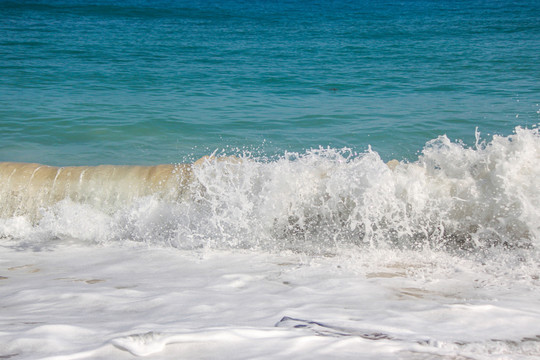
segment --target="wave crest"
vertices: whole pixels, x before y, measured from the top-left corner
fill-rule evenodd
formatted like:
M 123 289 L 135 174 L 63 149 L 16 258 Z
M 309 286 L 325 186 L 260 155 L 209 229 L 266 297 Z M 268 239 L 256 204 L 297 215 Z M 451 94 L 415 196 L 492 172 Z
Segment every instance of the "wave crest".
M 537 248 L 540 237 L 540 182 L 540 136 L 537 128 L 527 129 L 517 127 L 511 136 L 494 136 L 490 142 L 481 141 L 479 134 L 474 148 L 450 141 L 445 135 L 429 141 L 416 162 L 394 161 L 386 165 L 377 153 L 371 150 L 361 153 L 346 149 L 319 148 L 302 153 L 287 153 L 275 161 L 263 161 L 247 156 L 238 156 L 238 160 L 218 161 L 214 158 L 201 159 L 196 165 L 168 166 L 167 180 L 147 191 L 134 191 L 133 182 L 142 186 L 154 181 L 131 170 L 121 177 L 110 176 L 105 180 L 96 175 L 91 192 L 81 182 L 81 174 L 61 186 L 71 188 L 51 202 L 33 202 L 40 193 L 51 197 L 51 181 L 29 188 L 33 191 L 25 192 L 20 184 L 15 192 L 5 165 L 0 168 L 4 189 L 0 194 L 3 206 L 0 233 L 4 238 L 19 239 L 69 238 L 102 243 L 124 240 L 134 240 L 186 248 L 210 247 L 223 248 L 260 248 L 270 250 L 292 249 L 297 251 L 324 252 L 343 246 L 430 248 L 445 250 L 470 250 L 497 246 Z M 111 187 L 118 189 L 115 196 L 105 196 L 99 191 L 110 191 Z M 19 206 L 14 210 L 4 205 L 15 199 Z

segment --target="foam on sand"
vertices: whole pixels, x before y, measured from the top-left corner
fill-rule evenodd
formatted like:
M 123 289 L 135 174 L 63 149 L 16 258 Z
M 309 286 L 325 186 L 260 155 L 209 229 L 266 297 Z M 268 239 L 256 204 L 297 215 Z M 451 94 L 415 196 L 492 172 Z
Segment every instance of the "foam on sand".
M 136 356 L 165 359 L 187 358 L 192 359 L 222 358 L 325 359 L 329 358 L 362 359 L 453 359 L 457 358 L 490 359 L 512 358 L 535 359 L 540 355 L 540 324 L 538 269 L 533 263 L 522 263 L 512 267 L 503 266 L 496 261 L 481 263 L 432 251 L 354 251 L 330 257 L 314 257 L 288 252 L 273 254 L 255 251 L 219 251 L 199 252 L 143 247 L 108 247 L 62 246 L 50 251 L 23 251 L 1 247 L 0 273 L 8 278 L 1 281 L 0 354 L 1 358 L 28 359 L 132 359 Z M 395 277 L 380 277 L 375 274 L 395 272 Z

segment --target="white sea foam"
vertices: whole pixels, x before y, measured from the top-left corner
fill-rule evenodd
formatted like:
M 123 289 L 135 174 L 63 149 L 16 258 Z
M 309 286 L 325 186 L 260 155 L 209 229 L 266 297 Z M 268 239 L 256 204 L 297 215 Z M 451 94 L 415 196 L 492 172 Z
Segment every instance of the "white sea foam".
M 493 263 L 484 264 L 432 250 L 415 251 L 377 250 L 354 251 L 331 257 L 310 256 L 288 252 L 273 254 L 257 251 L 206 250 L 199 252 L 147 247 L 93 247 L 63 244 L 52 251 L 25 251 L 0 247 L 0 357 L 19 359 L 132 359 L 136 356 L 164 359 L 188 358 L 193 359 L 221 358 L 240 359 L 266 358 L 283 359 L 324 359 L 328 358 L 363 359 L 432 359 L 470 358 L 475 359 L 534 359 L 540 357 L 540 328 L 538 266 L 526 261 L 511 268 Z
M 126 177 L 92 180 L 94 196 L 85 189 L 84 196 L 67 195 L 64 200 L 46 203 L 42 199 L 36 216 L 29 213 L 37 207 L 27 196 L 36 197 L 50 192 L 36 185 L 28 195 L 18 191 L 17 197 L 22 205 L 17 207 L 18 213 L 0 220 L 0 236 L 16 241 L 72 240 L 103 243 L 132 240 L 183 248 L 255 248 L 271 250 L 292 249 L 303 252 L 327 252 L 343 246 L 425 248 L 462 251 L 497 246 L 512 248 L 537 248 L 540 241 L 540 166 L 540 136 L 537 128 L 525 129 L 517 127 L 513 136 L 494 136 L 490 142 L 481 141 L 478 134 L 476 146 L 471 148 L 442 136 L 427 143 L 417 161 L 411 163 L 403 161 L 387 166 L 374 150 L 358 153 L 345 149 L 315 149 L 301 154 L 288 152 L 275 161 L 264 161 L 241 155 L 241 161 L 218 161 L 208 158 L 182 172 L 184 178 L 172 181 L 168 174 L 166 186 L 178 188 L 170 190 L 160 188 L 157 195 L 134 189 L 137 173 L 129 170 Z M 0 195 L 4 204 L 10 200 L 9 182 Z M 32 204 L 25 214 L 23 204 Z M 167 193 L 185 195 L 168 197 Z M 82 186 L 78 176 L 77 185 Z
M 117 178 L 94 188 L 96 198 L 69 195 L 51 202 L 41 202 L 38 211 L 19 185 L 17 196 L 31 207 L 0 219 L 0 357 L 18 359 L 131 359 L 137 357 L 168 359 L 186 358 L 275 359 L 398 359 L 535 359 L 540 357 L 540 268 L 538 260 L 539 234 L 539 170 L 540 138 L 538 130 L 517 128 L 514 135 L 494 138 L 470 148 L 441 136 L 428 143 L 416 161 L 385 164 L 374 150 L 358 154 L 350 150 L 318 149 L 301 154 L 289 153 L 271 162 L 240 155 L 241 161 L 219 161 L 208 157 L 187 170 L 190 182 L 174 181 L 182 186 L 181 197 L 167 197 L 168 189 L 136 196 L 122 188 L 123 179 Z M 11 192 L 5 186 L 0 193 L 4 202 Z M 34 195 L 48 193 L 34 183 Z M 146 189 L 145 183 L 130 178 L 129 182 Z M 121 200 L 108 198 L 114 192 L 123 193 Z

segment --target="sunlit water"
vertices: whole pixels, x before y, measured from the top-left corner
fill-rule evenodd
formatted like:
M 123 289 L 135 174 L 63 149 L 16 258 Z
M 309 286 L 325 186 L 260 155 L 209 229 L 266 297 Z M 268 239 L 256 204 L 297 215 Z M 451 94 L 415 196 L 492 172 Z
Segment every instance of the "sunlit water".
M 539 122 L 540 34 L 536 2 L 456 2 L 422 1 L 389 2 L 345 1 L 312 3 L 308 1 L 266 2 L 201 1 L 155 2 L 137 1 L 38 1 L 18 2 L 2 1 L 0 29 L 0 102 L 1 160 L 39 162 L 53 165 L 144 164 L 181 162 L 205 155 L 217 148 L 247 148 L 271 155 L 326 146 L 364 151 L 369 144 L 385 159 L 413 159 L 426 142 L 442 134 L 473 144 L 475 126 L 484 134 L 510 134 L 516 125 L 529 126 Z
M 325 358 L 384 359 L 533 359 L 540 356 L 540 262 L 540 132 L 540 24 L 536 2 L 357 1 L 287 2 L 0 1 L 0 358 L 125 359 L 148 355 L 161 358 L 302 359 Z

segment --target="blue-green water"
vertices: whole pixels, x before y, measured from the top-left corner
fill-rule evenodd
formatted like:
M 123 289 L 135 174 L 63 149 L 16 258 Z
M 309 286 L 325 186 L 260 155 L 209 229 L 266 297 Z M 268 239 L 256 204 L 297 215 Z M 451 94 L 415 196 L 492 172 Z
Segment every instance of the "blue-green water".
M 348 148 L 363 152 L 369 145 L 385 159 L 414 159 L 425 143 L 443 133 L 472 145 L 476 126 L 484 134 L 510 134 L 515 126 L 533 126 L 540 121 L 540 14 L 538 1 L 245 1 L 0 1 L 0 161 L 38 162 L 55 165 L 84 164 L 143 164 L 185 162 L 222 148 L 233 154 L 236 147 L 269 156 L 319 147 Z

